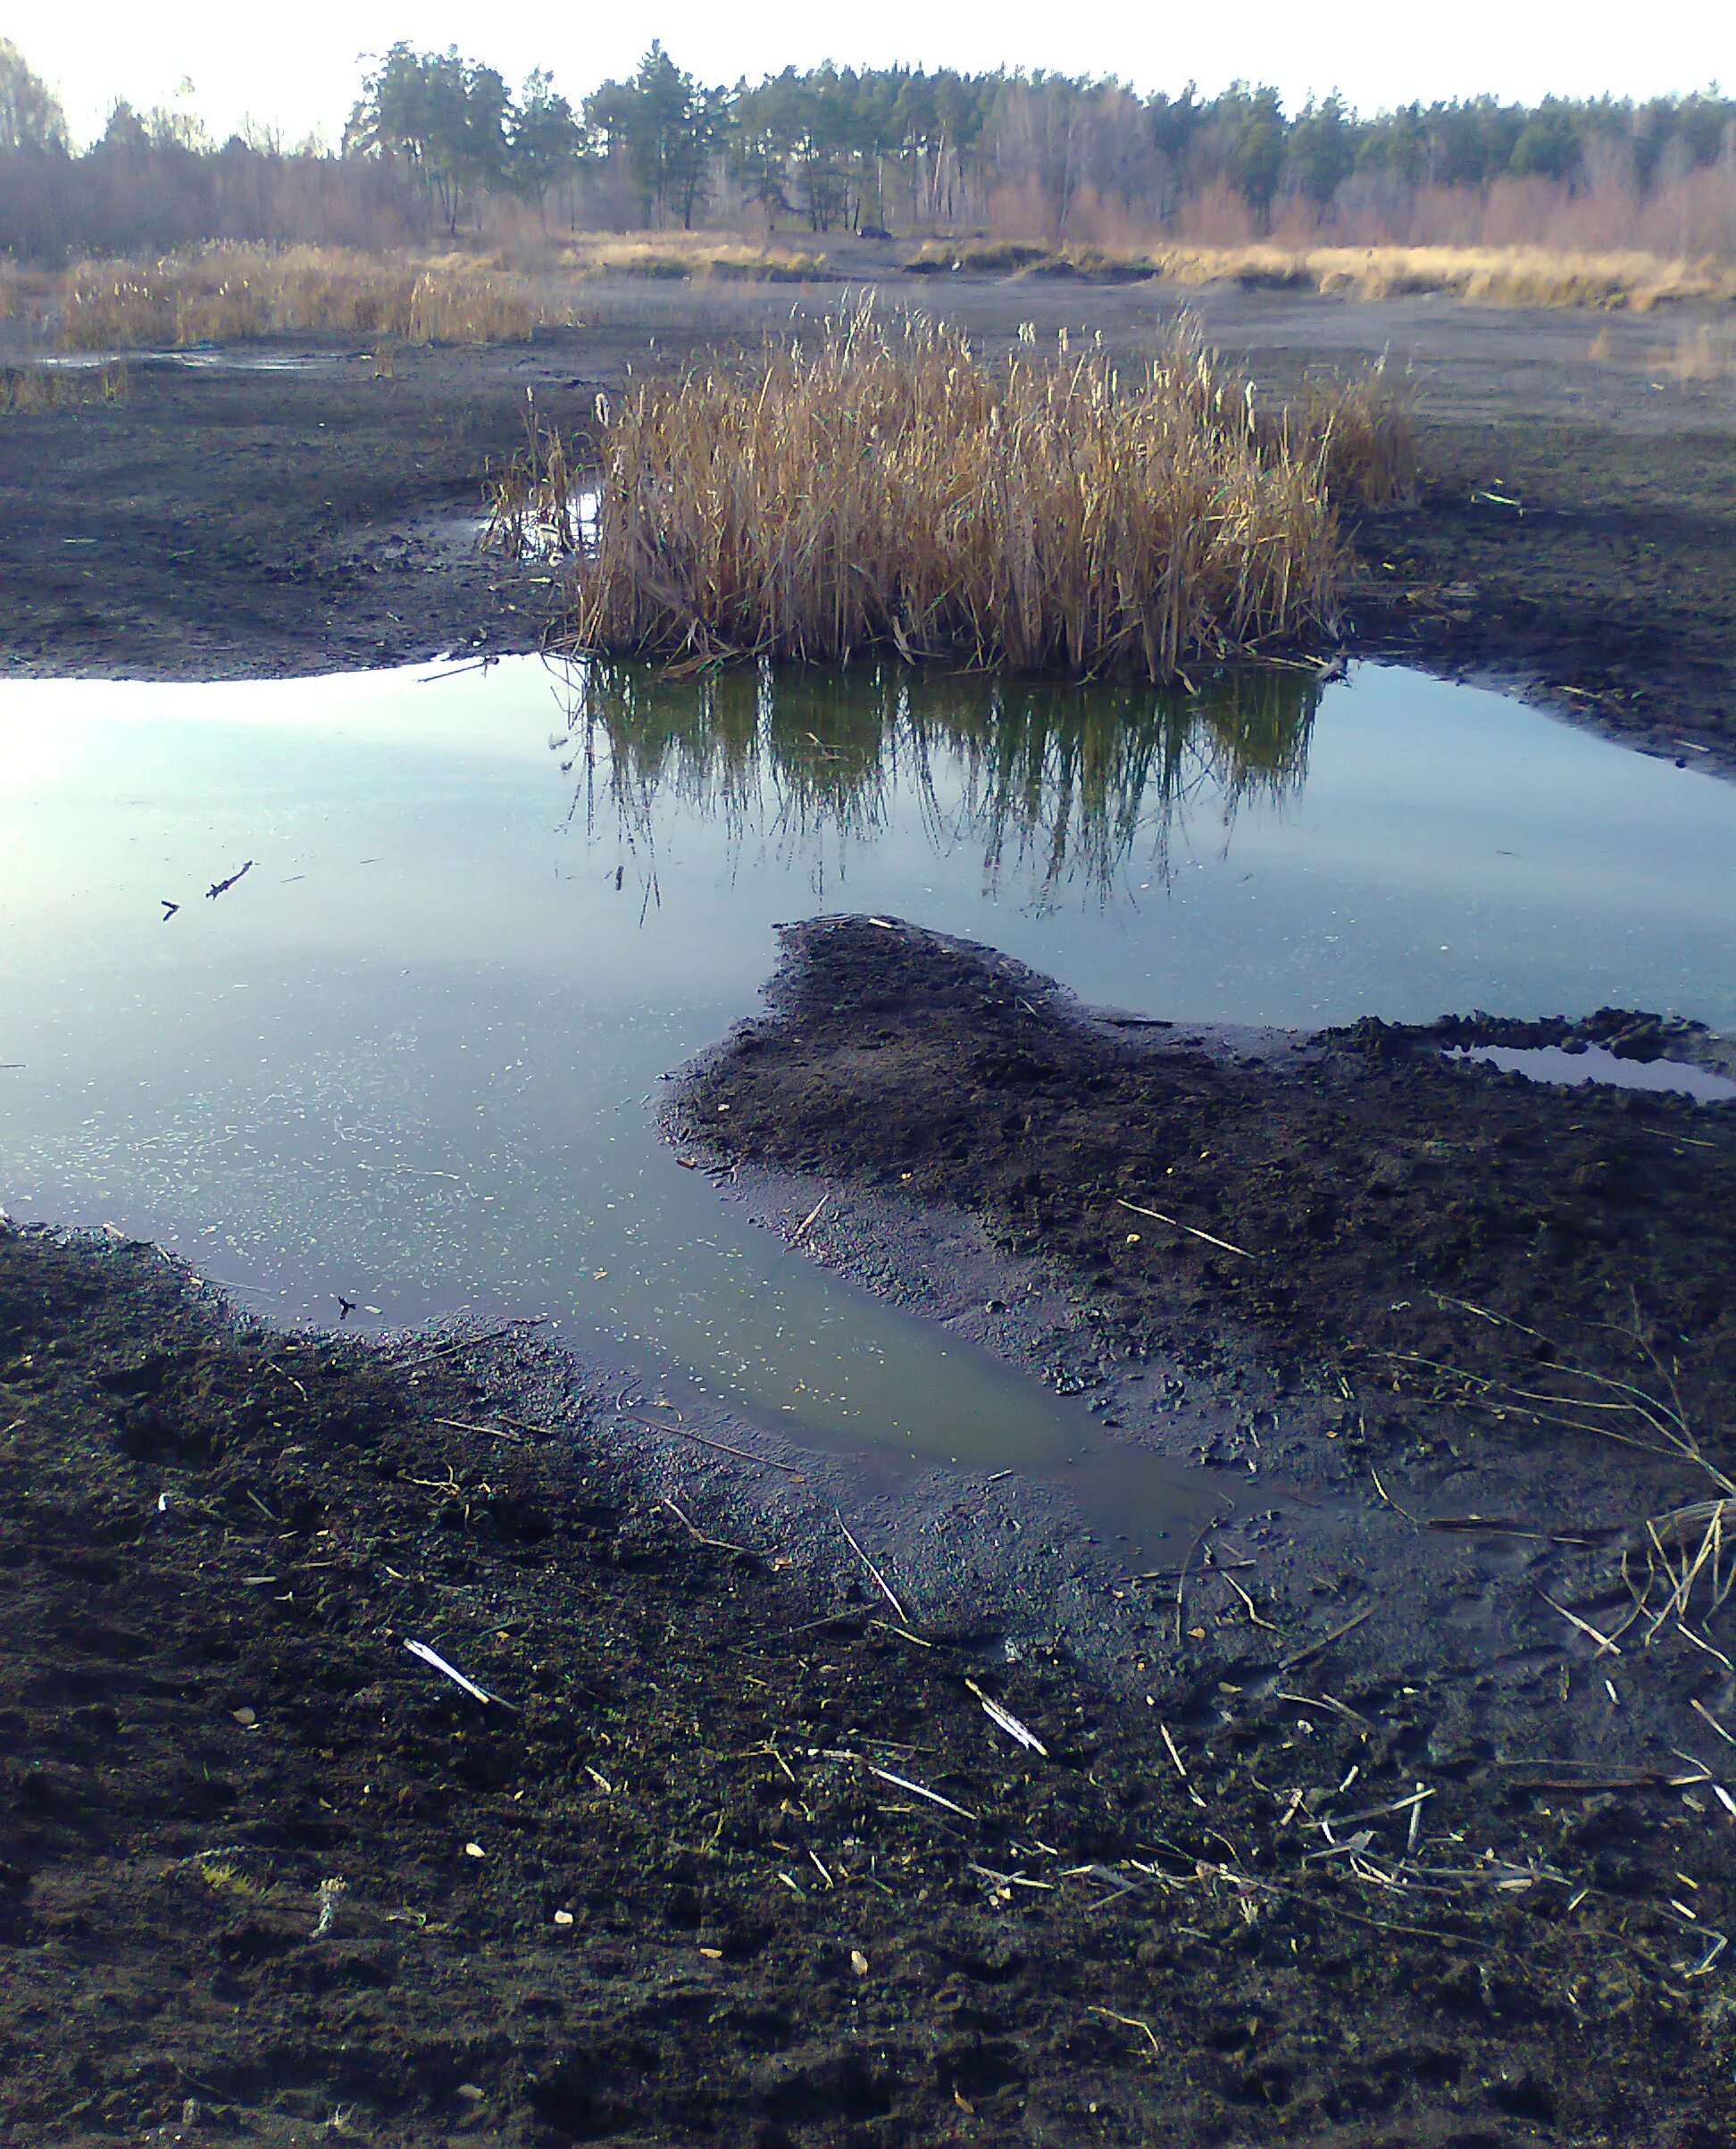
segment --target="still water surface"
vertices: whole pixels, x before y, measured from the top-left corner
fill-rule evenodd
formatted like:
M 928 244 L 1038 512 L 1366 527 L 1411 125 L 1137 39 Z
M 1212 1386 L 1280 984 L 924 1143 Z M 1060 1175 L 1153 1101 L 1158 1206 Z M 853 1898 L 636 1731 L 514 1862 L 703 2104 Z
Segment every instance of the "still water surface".
M 1498 697 L 1371 665 L 1323 691 L 1301 673 L 1229 681 L 1201 698 L 862 674 L 668 684 L 628 669 L 580 680 L 531 659 L 308 681 L 207 685 L 0 683 L 0 1200 L 13 1214 L 106 1221 L 176 1246 L 277 1317 L 330 1321 L 340 1291 L 387 1325 L 457 1308 L 549 1310 L 578 1342 L 596 1334 L 805 1437 L 1042 1470 L 1079 1449 L 1083 1418 L 740 1225 L 702 1178 L 676 1167 L 652 1126 L 658 1079 L 750 1010 L 776 956 L 772 923 L 826 909 L 890 913 L 1004 948 L 1096 1000 L 1174 1018 L 1296 1024 L 1483 1009 L 1527 1016 L 1630 1003 L 1736 1025 L 1736 787 L 1613 747 Z

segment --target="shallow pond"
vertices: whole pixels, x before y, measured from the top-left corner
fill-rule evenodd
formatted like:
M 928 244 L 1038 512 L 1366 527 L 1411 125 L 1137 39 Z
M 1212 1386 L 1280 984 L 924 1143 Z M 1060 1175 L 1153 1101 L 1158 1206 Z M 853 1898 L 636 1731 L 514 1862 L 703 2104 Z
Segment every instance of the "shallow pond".
M 577 1342 L 594 1338 L 820 1442 L 1042 1470 L 1079 1450 L 1087 1421 L 941 1334 L 908 1322 L 737 1220 L 701 1176 L 677 1167 L 652 1125 L 658 1079 L 749 1010 L 776 957 L 772 922 L 830 909 L 888 913 L 992 942 L 1104 1003 L 1184 1019 L 1298 1024 L 1470 1010 L 1575 1015 L 1614 1002 L 1736 1024 L 1736 787 L 1623 750 L 1498 697 L 1370 665 L 1323 690 L 1301 672 L 1223 681 L 1200 698 L 891 676 L 739 678 L 676 686 L 629 669 L 579 679 L 529 659 L 313 681 L 190 686 L 48 682 L 0 684 L 0 921 L 8 955 L 0 1021 L 0 1200 L 13 1214 L 113 1222 L 175 1246 L 278 1317 L 332 1320 L 340 1292 L 375 1325 L 456 1309 L 551 1311 Z

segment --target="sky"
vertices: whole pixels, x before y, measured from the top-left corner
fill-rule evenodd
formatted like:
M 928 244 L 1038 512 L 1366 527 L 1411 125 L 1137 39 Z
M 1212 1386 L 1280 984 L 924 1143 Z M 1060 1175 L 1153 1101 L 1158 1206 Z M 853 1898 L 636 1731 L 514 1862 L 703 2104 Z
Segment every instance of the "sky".
M 316 129 L 335 140 L 357 89 L 360 55 L 404 38 L 421 50 L 455 45 L 518 82 L 532 66 L 547 65 L 574 103 L 605 78 L 628 72 L 653 37 L 702 80 L 722 82 L 816 63 L 1035 69 L 1119 76 L 1141 91 L 1178 91 L 1191 79 L 1207 95 L 1237 78 L 1275 83 L 1290 104 L 1335 89 L 1365 112 L 1411 100 L 1482 94 L 1530 102 L 1545 94 L 1644 96 L 1736 83 L 1736 7 L 1727 0 L 1451 0 L 1426 8 L 1401 0 L 1235 0 L 1233 4 L 1044 0 L 880 0 L 859 14 L 776 0 L 735 8 L 690 0 L 655 0 L 644 9 L 595 11 L 524 1 L 498 16 L 458 0 L 303 0 L 296 8 L 238 6 L 234 0 L 82 0 L 50 10 L 0 12 L 0 29 L 59 93 L 80 142 L 98 132 L 114 99 L 191 108 L 220 138 L 248 121 L 278 130 L 290 145 Z

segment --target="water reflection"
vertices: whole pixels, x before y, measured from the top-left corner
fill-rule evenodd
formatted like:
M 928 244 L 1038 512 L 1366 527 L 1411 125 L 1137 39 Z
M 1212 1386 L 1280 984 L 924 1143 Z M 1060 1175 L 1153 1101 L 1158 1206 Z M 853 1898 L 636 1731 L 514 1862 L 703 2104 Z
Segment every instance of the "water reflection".
M 660 803 L 717 819 L 737 846 L 772 838 L 783 857 L 875 840 L 913 802 L 936 849 L 981 847 L 985 892 L 999 896 L 1013 878 L 1043 907 L 1071 882 L 1107 899 L 1128 867 L 1167 879 L 1170 834 L 1193 804 L 1206 799 L 1227 828 L 1243 803 L 1281 804 L 1300 792 L 1322 687 L 1311 671 L 1227 671 L 1194 694 L 1118 684 L 1081 686 L 970 673 L 940 678 L 888 665 L 844 674 L 757 668 L 686 678 L 645 665 L 597 662 L 576 675 L 572 732 L 587 829 L 594 837 L 610 810 L 655 891 L 655 812 Z
M 1492 1008 L 1523 1016 L 1642 1005 L 1736 1024 L 1736 788 L 1623 750 L 1490 694 L 1368 666 L 1315 699 L 1308 679 L 1220 681 L 1193 707 L 1167 697 L 865 672 L 848 683 L 754 675 L 683 682 L 620 671 L 563 683 L 533 658 L 387 674 L 193 686 L 12 681 L 0 685 L 0 1202 L 15 1214 L 79 1218 L 169 1240 L 280 1314 L 331 1319 L 340 1293 L 392 1323 L 466 1303 L 483 1315 L 546 1309 L 621 1353 L 822 1443 L 868 1444 L 896 1466 L 952 1458 L 1091 1480 L 1132 1529 L 1159 1508 L 1081 1415 L 872 1300 L 729 1208 L 657 1139 L 659 1079 L 751 1010 L 777 952 L 772 924 L 827 907 L 888 913 L 997 947 L 1098 1002 L 1166 1017 L 1300 1024 Z M 615 846 L 642 824 L 663 881 L 655 907 Z M 1165 842 L 1173 871 L 1160 897 L 1138 891 Z M 252 870 L 217 901 L 204 892 L 252 858 Z

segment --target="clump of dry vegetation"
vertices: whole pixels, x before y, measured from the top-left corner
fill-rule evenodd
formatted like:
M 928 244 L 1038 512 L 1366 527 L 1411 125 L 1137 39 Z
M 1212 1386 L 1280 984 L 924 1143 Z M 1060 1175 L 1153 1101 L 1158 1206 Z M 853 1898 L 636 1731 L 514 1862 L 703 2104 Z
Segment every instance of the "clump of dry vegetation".
M 1191 285 L 1232 280 L 1250 288 L 1291 289 L 1371 301 L 1436 292 L 1485 305 L 1620 309 L 1643 312 L 1671 302 L 1736 303 L 1736 263 L 1718 259 L 1668 257 L 1635 248 L 1594 252 L 1542 246 L 1316 246 L 1268 242 L 1223 246 L 1161 242 L 1141 251 L 1081 245 L 1050 247 L 1012 240 L 964 241 L 930 240 L 903 261 L 907 272 L 922 274 L 942 271 L 1106 281 L 1159 279 Z
M 1736 385 L 1736 330 L 1702 322 L 1690 328 L 1678 330 L 1671 347 L 1657 355 L 1661 368 L 1680 383 L 1700 385 Z
M 296 247 L 283 249 L 215 247 L 151 263 L 88 262 L 68 272 L 61 285 L 57 337 L 63 347 L 95 350 L 231 342 L 288 331 L 417 344 L 523 340 L 545 315 L 525 279 L 456 256 L 405 262 L 330 248 Z
M 1331 497 L 1343 505 L 1378 510 L 1415 501 L 1420 459 L 1411 397 L 1406 382 L 1394 382 L 1384 356 L 1350 378 L 1310 376 L 1297 408 L 1263 415 L 1261 422 L 1266 439 L 1281 446 L 1296 440 L 1314 457 Z
M 1317 396 L 1298 413 L 1261 414 L 1251 389 L 1183 326 L 1144 372 L 1125 377 L 1099 348 L 1044 359 L 1031 347 L 994 373 L 978 364 L 962 334 L 915 314 L 884 322 L 866 307 L 808 344 L 780 344 L 739 371 L 713 365 L 638 385 L 603 419 L 601 495 L 593 540 L 575 552 L 569 573 L 572 646 L 698 660 L 761 657 L 839 663 L 868 648 L 1016 671 L 1174 678 L 1187 661 L 1294 644 L 1332 628 L 1341 564 L 1333 485 L 1374 498 L 1407 481 L 1400 405 L 1380 380 Z
M 615 275 L 660 280 L 780 282 L 810 280 L 828 273 L 827 256 L 781 243 L 733 239 L 718 233 L 677 231 L 638 236 L 606 234 L 578 238 L 563 247 L 557 259 L 561 269 L 580 275 Z
M 108 363 L 97 366 L 71 368 L 39 364 L 0 367 L 0 414 L 29 414 L 97 403 L 112 403 L 124 398 L 130 391 L 130 377 L 124 364 Z
M 1474 303 L 1502 305 L 1627 309 L 1642 313 L 1668 301 L 1736 301 L 1736 263 L 1671 258 L 1635 249 L 1592 253 L 1540 247 L 1459 247 L 1314 248 L 1287 260 L 1324 296 L 1340 295 L 1372 300 L 1437 290 Z M 1245 258 L 1229 273 L 1258 273 L 1259 262 Z

